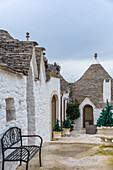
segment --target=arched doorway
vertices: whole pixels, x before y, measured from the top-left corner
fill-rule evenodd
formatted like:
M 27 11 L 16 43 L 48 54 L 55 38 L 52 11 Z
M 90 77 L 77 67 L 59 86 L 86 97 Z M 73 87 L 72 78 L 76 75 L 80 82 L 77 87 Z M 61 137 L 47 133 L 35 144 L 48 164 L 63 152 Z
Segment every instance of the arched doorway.
M 58 97 L 55 93 L 55 95 L 53 95 L 52 100 L 52 139 L 53 137 L 53 130 L 54 124 L 58 116 L 57 113 L 58 115 Z
M 88 125 L 93 125 L 93 110 L 92 106 L 88 105 L 86 105 L 83 110 L 83 128 L 87 127 L 85 126 Z

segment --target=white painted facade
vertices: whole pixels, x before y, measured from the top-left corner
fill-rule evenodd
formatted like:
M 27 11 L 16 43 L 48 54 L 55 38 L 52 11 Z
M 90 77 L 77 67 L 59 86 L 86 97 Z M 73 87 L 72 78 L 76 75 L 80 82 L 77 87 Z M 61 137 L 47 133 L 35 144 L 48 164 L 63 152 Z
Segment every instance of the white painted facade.
M 28 76 L 22 76 L 4 71 L 0 69 L 0 101 L 0 137 L 1 139 L 3 133 L 8 129 L 11 127 L 16 126 L 22 129 L 22 134 L 36 134 L 40 135 L 43 139 L 44 142 L 49 141 L 51 140 L 52 136 L 52 108 L 51 104 L 53 95 L 56 94 L 58 98 L 57 105 L 57 118 L 60 119 L 60 113 L 59 115 L 60 107 L 60 78 L 52 77 L 51 76 L 50 81 L 46 82 L 45 67 L 43 57 L 43 51 L 41 56 L 40 71 L 40 79 L 38 80 L 36 79 L 38 74 L 38 71 L 35 56 L 35 49 L 33 49 L 33 53 L 30 65 Z M 5 99 L 7 99 L 8 98 L 13 98 L 14 100 L 16 119 L 8 122 L 6 122 L 6 103 Z M 17 167 L 18 163 L 5 162 L 5 169 L 12 170 L 13 170 Z M 1 144 L 0 147 L 0 170 L 1 168 L 1 163 L 2 159 L 1 154 Z M 39 142 L 34 138 L 28 141 L 30 143 L 35 142 Z
M 62 123 L 63 125 L 63 121 L 66 120 L 66 113 L 67 103 L 69 100 L 69 93 L 63 93 L 65 94 L 61 94 L 60 100 L 63 100 L 59 102 L 62 104 L 60 105 L 62 106 L 60 106 L 62 110 L 61 109 L 62 117 Z
M 5 131 L 11 127 L 16 126 L 22 129 L 22 133 L 25 134 L 27 134 L 27 122 L 26 97 L 26 78 L 25 76 L 21 76 L 10 73 L 7 73 L 7 72 L 0 69 L 0 138 Z M 6 120 L 6 99 L 8 99 L 9 98 L 13 98 L 14 100 L 14 104 L 15 110 L 16 120 L 12 120 L 8 122 Z M 14 163 L 5 163 L 5 169 L 12 170 L 17 164 L 13 162 Z M 0 143 L 0 163 L 1 161 L 1 145 Z M 0 164 L 0 169 L 1 167 L 1 162 Z
M 60 96 L 60 79 L 58 78 L 51 77 L 50 81 L 46 82 L 45 79 L 46 79 L 44 63 L 43 58 L 43 53 L 41 56 L 40 79 L 40 80 L 36 82 L 35 83 L 35 100 L 36 118 L 36 133 L 42 136 L 44 141 L 49 141 L 52 137 L 52 112 L 51 107 L 52 109 L 51 103 L 52 105 L 52 99 L 53 95 L 57 95 L 58 96 L 57 111 L 57 118 L 60 119 L 59 111 L 60 109 L 60 100 L 59 102 Z

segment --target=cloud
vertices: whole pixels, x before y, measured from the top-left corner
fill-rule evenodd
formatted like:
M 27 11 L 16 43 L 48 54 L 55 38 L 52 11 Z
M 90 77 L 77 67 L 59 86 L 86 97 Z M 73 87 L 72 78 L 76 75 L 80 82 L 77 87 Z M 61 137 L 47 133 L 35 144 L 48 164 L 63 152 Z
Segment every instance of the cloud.
M 87 67 L 87 62 L 91 60 L 95 52 L 98 52 L 100 61 L 111 60 L 113 52 L 113 22 L 112 18 L 113 14 L 113 5 L 110 0 L 69 0 L 31 0 L 0 0 L 0 27 L 7 30 L 15 39 L 25 40 L 25 34 L 27 31 L 30 32 L 30 40 L 36 40 L 40 46 L 44 46 L 46 49 L 46 57 L 51 61 L 55 61 L 61 63 L 62 67 L 62 71 L 69 80 L 72 74 L 73 75 L 73 79 L 77 79 L 82 73 L 80 67 L 82 62 L 84 72 Z M 65 67 L 69 67 L 70 68 L 67 72 Z

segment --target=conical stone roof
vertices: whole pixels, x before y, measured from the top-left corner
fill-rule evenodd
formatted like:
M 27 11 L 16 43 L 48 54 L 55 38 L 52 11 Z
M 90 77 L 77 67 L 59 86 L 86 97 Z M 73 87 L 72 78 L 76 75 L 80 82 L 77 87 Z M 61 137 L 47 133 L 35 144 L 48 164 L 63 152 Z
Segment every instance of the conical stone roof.
M 36 42 L 28 41 L 20 41 L 16 39 L 13 38 L 7 31 L 3 30 L 0 29 L 0 66 L 3 66 L 2 69 L 16 74 L 26 75 L 26 76 L 28 75 L 28 71 L 30 66 L 30 62 L 32 57 L 34 42 L 36 45 Z M 40 51 L 41 51 L 40 49 L 36 49 L 36 56 L 37 64 L 41 64 L 40 63 L 39 59 L 41 54 Z
M 37 80 L 39 80 L 40 76 L 40 68 L 41 56 L 41 52 L 45 50 L 43 47 L 36 47 L 37 44 L 38 46 L 37 42 L 31 41 L 20 41 L 16 39 L 13 38 L 7 31 L 3 30 L 0 29 L 0 68 L 6 71 L 27 76 L 28 74 L 29 69 L 32 56 L 33 52 L 33 48 L 35 45 L 35 54 L 38 71 L 38 75 Z M 48 69 L 46 71 L 46 81 L 49 81 L 50 79 L 50 70 L 54 72 L 53 73 L 55 76 L 58 71 L 57 72 L 57 67 L 53 66 L 55 65 L 47 64 L 48 65 Z M 56 75 L 59 76 L 59 75 L 60 74 Z
M 61 75 L 60 78 L 60 90 L 61 94 L 64 94 L 69 92 L 69 84 Z
M 76 98 L 79 102 L 80 103 L 87 97 L 94 103 L 97 108 L 101 108 L 105 106 L 105 104 L 103 100 L 103 83 L 104 79 L 111 79 L 112 87 L 112 91 L 113 89 L 113 82 L 112 78 L 106 71 L 102 66 L 101 64 L 92 64 L 86 71 L 80 79 L 74 83 L 71 83 L 70 92 L 70 96 L 73 100 L 74 99 Z M 112 96 L 112 101 L 113 99 L 113 94 Z M 113 101 L 112 102 L 113 104 Z
M 6 40 L 10 41 L 11 40 L 15 40 L 13 38 L 7 31 L 3 30 L 0 29 L 0 40 Z

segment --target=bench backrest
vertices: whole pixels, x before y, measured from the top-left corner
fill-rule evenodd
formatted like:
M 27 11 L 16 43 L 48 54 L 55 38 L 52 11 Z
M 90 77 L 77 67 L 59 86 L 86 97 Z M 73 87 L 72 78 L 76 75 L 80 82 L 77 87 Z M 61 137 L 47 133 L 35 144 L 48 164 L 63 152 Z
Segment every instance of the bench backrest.
M 2 150 L 4 150 L 4 151 L 8 149 L 15 144 L 20 141 L 21 141 L 21 129 L 17 127 L 13 127 L 9 129 L 5 132 L 5 133 L 1 139 Z

